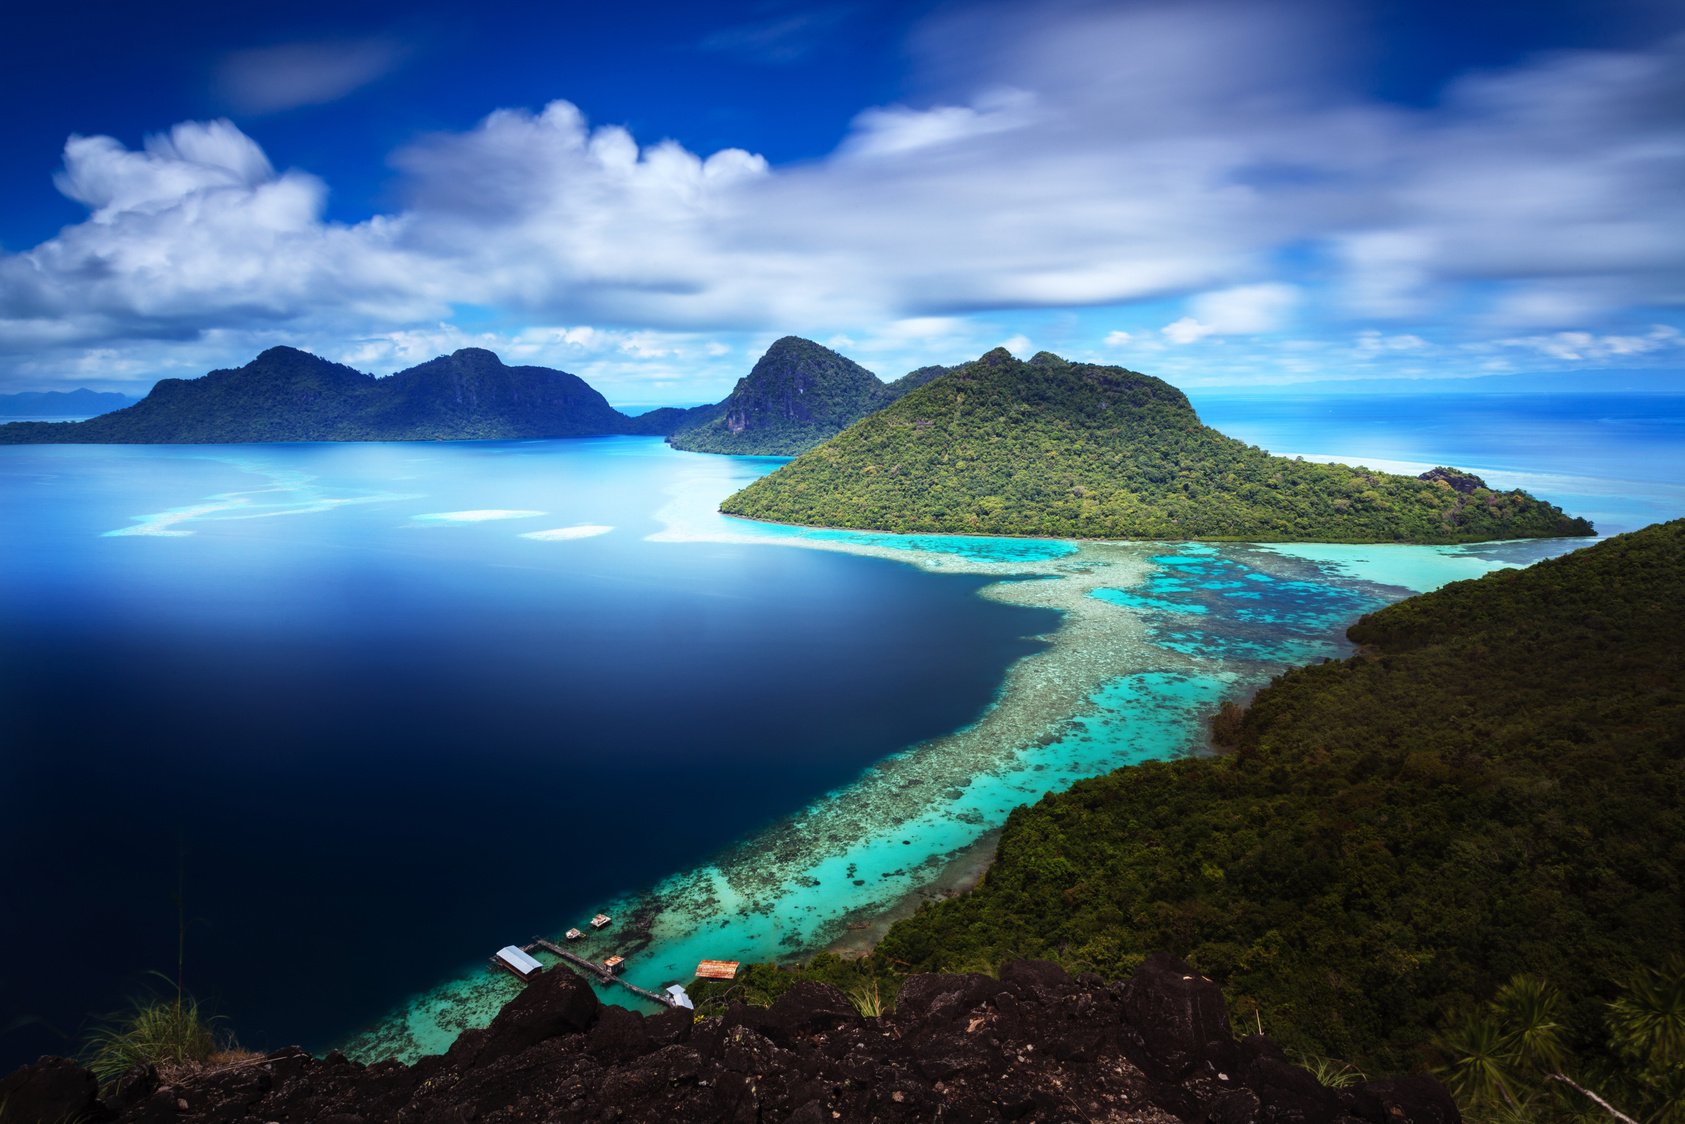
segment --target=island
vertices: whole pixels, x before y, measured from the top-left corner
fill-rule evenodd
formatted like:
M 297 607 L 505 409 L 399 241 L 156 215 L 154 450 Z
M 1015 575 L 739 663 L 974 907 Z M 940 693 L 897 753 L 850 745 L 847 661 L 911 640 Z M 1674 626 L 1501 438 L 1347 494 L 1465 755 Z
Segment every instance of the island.
M 870 371 L 830 349 L 801 337 L 787 336 L 775 342 L 723 402 L 699 409 L 669 436 L 669 443 L 680 450 L 740 455 L 795 456 L 816 447 L 859 421 L 948 370 L 939 366 L 922 367 L 887 385 Z
M 1593 526 L 1519 490 L 1500 492 L 1470 474 L 1442 467 L 1420 478 L 1272 455 L 1204 426 L 1183 392 L 1159 379 L 1117 367 L 1068 362 L 1045 351 L 1026 363 L 998 348 L 977 360 L 942 373 L 814 449 L 732 495 L 720 506 L 724 513 L 774 522 L 905 533 L 949 533 L 1096 539 L 1458 543 L 1499 539 L 1592 535 Z

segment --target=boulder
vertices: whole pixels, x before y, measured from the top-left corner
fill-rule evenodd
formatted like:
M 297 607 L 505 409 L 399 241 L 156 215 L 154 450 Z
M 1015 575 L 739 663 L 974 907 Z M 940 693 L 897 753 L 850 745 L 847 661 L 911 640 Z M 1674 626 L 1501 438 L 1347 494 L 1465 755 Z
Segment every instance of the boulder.
M 1242 1079 L 1244 1084 L 1255 1093 L 1260 1104 L 1258 1120 L 1272 1124 L 1330 1124 L 1341 1114 L 1340 1098 L 1307 1071 L 1268 1057 L 1260 1057 L 1248 1065 Z
M 535 1044 L 553 1036 L 586 1031 L 597 1021 L 602 1004 L 586 982 L 570 970 L 558 965 L 538 975 L 512 1000 L 507 1004 L 486 1029 L 475 1053 L 476 1063 L 517 1054 Z
M 43 1057 L 33 1064 L 21 1067 L 0 1081 L 0 1105 L 4 1106 L 7 1121 L 90 1121 L 107 1119 L 98 1097 L 98 1082 L 91 1073 L 65 1058 Z
M 861 1017 L 850 999 L 835 987 L 811 981 L 800 981 L 770 1006 L 765 1023 L 767 1030 L 777 1040 L 787 1040 L 796 1034 L 813 1034 L 832 1029 L 840 1025 L 857 1021 Z
M 1124 988 L 1124 1012 L 1141 1036 L 1148 1054 L 1174 1079 L 1183 1076 L 1202 1063 L 1223 1071 L 1233 1070 L 1238 1059 L 1225 1002 L 1218 986 L 1175 956 L 1159 952 L 1148 956 Z
M 978 974 L 924 974 L 910 977 L 904 983 L 897 999 L 894 1016 L 898 1024 L 939 1021 L 956 1018 L 1003 989 L 1001 983 L 993 978 Z

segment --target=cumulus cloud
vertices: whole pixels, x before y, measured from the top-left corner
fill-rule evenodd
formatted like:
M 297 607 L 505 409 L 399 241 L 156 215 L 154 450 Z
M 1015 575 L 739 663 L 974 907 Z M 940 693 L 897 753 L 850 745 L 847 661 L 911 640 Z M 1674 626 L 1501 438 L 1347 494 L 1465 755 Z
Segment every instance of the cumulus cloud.
M 1279 283 L 1264 283 L 1201 294 L 1192 301 L 1192 313 L 1164 327 L 1160 333 L 1176 344 L 1186 344 L 1212 335 L 1253 334 L 1272 331 L 1282 326 L 1285 316 L 1298 301 L 1299 293 L 1295 286 Z
M 1619 335 L 1601 334 L 1585 331 L 1569 331 L 1500 340 L 1497 346 L 1527 350 L 1556 360 L 1607 362 L 1658 352 L 1685 348 L 1685 334 L 1669 325 L 1656 325 L 1642 335 Z
M 206 331 L 305 317 L 413 318 L 447 306 L 397 241 L 403 220 L 380 218 L 351 229 L 328 224 L 321 219 L 327 187 L 315 177 L 294 170 L 277 174 L 258 146 L 228 121 L 179 125 L 133 152 L 109 137 L 71 137 L 57 182 L 61 191 L 91 207 L 90 219 L 25 253 L 0 257 L 0 350 L 30 347 L 41 323 L 51 323 L 58 334 L 91 342 L 130 338 L 193 337 Z
M 226 122 L 182 125 L 134 150 L 108 137 L 71 138 L 57 183 L 90 217 L 30 251 L 0 257 L 0 352 L 291 327 L 302 339 L 424 338 L 461 303 L 495 309 L 509 321 L 701 334 L 808 332 L 861 340 L 897 356 L 896 337 L 987 343 L 975 318 L 1006 311 L 1185 300 L 1183 317 L 1107 346 L 1215 346 L 1314 317 L 1347 338 L 1362 325 L 1402 339 L 1422 316 L 1515 338 L 1583 330 L 1616 337 L 1622 310 L 1678 304 L 1685 293 L 1684 39 L 1626 52 L 1569 52 L 1462 79 L 1429 109 L 1382 106 L 1344 87 L 1326 7 L 1198 0 L 1182 3 L 1004 5 L 946 10 L 915 42 L 920 98 L 863 111 L 830 157 L 782 168 L 739 148 L 705 154 L 589 121 L 573 103 L 493 112 L 470 130 L 422 138 L 392 156 L 402 208 L 351 226 L 324 221 L 325 184 L 303 170 L 275 171 L 257 143 Z M 287 54 L 267 56 L 271 107 L 349 89 L 386 66 L 371 51 L 360 65 L 289 66 Z M 1314 271 L 1282 265 L 1286 247 L 1311 248 Z
M 382 38 L 292 43 L 238 51 L 225 56 L 217 67 L 216 86 L 219 94 L 238 112 L 260 114 L 333 102 L 387 75 L 401 63 L 406 52 L 397 42 Z

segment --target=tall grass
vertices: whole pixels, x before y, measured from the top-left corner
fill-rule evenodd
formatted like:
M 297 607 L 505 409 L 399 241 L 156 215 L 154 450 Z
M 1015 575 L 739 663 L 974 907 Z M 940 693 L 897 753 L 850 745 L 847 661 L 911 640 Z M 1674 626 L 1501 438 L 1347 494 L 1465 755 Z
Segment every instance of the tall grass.
M 196 999 L 179 993 L 175 998 L 134 1001 L 129 1011 L 111 1017 L 110 1024 L 94 1030 L 89 1036 L 82 1060 L 104 1087 L 113 1084 L 136 1065 L 153 1065 L 164 1075 L 202 1066 L 230 1047 L 229 1036 L 218 1032 L 212 1019 L 203 1015 Z

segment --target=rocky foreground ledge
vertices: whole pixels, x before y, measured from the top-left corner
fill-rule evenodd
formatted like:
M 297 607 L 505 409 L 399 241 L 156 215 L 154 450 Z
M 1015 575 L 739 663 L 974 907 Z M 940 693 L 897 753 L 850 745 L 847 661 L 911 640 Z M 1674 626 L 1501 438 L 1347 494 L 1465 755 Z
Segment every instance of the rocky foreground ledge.
M 44 1058 L 0 1081 L 7 1121 L 217 1122 L 221 1124 L 448 1124 L 515 1121 L 794 1121 L 1061 1121 L 1241 1124 L 1452 1124 L 1461 1118 L 1446 1090 L 1429 1077 L 1402 1077 L 1339 1090 L 1324 1088 L 1263 1035 L 1235 1040 L 1220 989 L 1175 958 L 1158 954 L 1122 985 L 1033 960 L 1007 964 L 997 979 L 981 975 L 921 975 L 907 980 L 893 1015 L 863 1019 L 841 991 L 804 981 L 766 1010 L 735 1005 L 723 1015 L 695 1020 L 688 1010 L 643 1016 L 601 1003 L 582 979 L 558 967 L 535 979 L 486 1029 L 466 1031 L 448 1053 L 407 1066 L 393 1061 L 361 1066 L 334 1052 L 320 1060 L 291 1047 L 244 1066 L 165 1085 L 154 1071 L 137 1069 L 102 1102 L 91 1074 L 65 1059 Z

